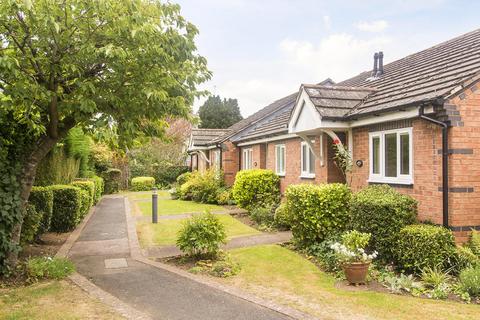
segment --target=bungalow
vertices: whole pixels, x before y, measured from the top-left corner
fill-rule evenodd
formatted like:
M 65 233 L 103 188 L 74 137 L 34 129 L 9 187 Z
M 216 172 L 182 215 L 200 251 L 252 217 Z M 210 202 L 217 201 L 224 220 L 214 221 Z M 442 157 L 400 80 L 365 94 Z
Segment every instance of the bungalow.
M 216 164 L 224 169 L 226 184 L 233 184 L 236 171 L 254 168 L 273 169 L 281 178 L 282 193 L 289 184 L 308 182 L 313 183 L 348 182 L 355 191 L 371 184 L 387 184 L 419 200 L 419 218 L 449 227 L 462 242 L 471 229 L 480 229 L 480 29 L 384 65 L 382 52 L 375 53 L 373 69 L 336 84 L 329 79 L 317 84 L 302 84 L 298 91 L 272 103 L 256 113 L 225 130 L 193 130 L 189 151 L 197 160 L 196 170 Z M 334 141 L 350 152 L 353 162 L 352 172 L 345 178 L 334 162 Z

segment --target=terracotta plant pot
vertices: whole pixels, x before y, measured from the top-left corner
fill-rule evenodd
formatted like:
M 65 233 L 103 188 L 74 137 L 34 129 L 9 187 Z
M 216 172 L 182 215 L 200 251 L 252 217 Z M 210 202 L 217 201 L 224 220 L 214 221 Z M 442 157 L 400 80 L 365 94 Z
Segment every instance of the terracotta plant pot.
M 342 266 L 343 269 L 348 282 L 351 284 L 365 284 L 366 282 L 366 278 L 368 273 L 370 262 L 353 262 L 351 263 L 347 263 Z

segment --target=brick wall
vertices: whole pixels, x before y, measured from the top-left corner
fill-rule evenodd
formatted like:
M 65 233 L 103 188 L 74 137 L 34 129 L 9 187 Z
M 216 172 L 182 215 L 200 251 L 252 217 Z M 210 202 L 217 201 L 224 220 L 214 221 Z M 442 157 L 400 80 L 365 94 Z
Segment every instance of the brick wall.
M 224 172 L 225 183 L 229 186 L 233 185 L 235 178 L 235 176 L 239 168 L 240 161 L 239 154 L 240 149 L 231 142 L 228 141 L 222 144 L 222 168 Z

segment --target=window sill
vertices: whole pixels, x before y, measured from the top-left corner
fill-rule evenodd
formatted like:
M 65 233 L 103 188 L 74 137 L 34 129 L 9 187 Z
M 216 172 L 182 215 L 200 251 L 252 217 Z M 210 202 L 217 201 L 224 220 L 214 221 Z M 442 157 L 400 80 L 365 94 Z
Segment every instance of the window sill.
M 388 184 L 397 185 L 406 185 L 410 186 L 413 185 L 413 180 L 411 179 L 390 179 L 386 178 L 382 179 L 374 178 L 368 178 L 368 183 Z
M 285 177 L 285 173 L 275 173 L 280 177 Z
M 303 174 L 298 178 L 303 179 L 315 179 L 315 174 Z

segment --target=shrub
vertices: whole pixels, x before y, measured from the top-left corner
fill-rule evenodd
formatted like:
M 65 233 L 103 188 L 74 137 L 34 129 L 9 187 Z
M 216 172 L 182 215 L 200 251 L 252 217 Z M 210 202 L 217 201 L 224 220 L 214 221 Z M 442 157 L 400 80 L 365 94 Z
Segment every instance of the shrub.
M 217 169 L 211 168 L 202 173 L 198 172 L 198 171 L 191 174 L 189 178 L 185 183 L 181 185 L 179 194 L 181 199 L 188 200 L 193 200 L 197 202 L 208 203 L 217 203 L 217 195 L 219 191 L 223 186 L 223 176 Z
M 205 256 L 213 257 L 217 256 L 221 244 L 226 243 L 226 234 L 224 226 L 216 216 L 207 212 L 206 213 L 195 215 L 191 218 L 185 221 L 180 231 L 179 231 L 176 243 L 180 250 L 185 253 L 196 257 Z
M 417 212 L 417 203 L 412 197 L 401 194 L 389 186 L 383 185 L 377 185 L 368 187 L 353 195 L 351 203 L 351 214 L 350 227 L 356 230 L 372 234 L 370 243 L 371 249 L 378 251 L 380 259 L 386 262 L 390 262 L 394 260 L 395 256 L 393 243 L 396 243 L 400 230 L 407 225 L 415 223 Z
M 154 176 L 156 183 L 162 186 L 169 186 L 175 182 L 179 176 L 183 174 L 189 170 L 188 166 L 160 166 L 154 170 Z
M 337 272 L 341 271 L 341 267 L 336 254 L 331 248 L 332 244 L 339 242 L 341 239 L 339 234 L 330 234 L 324 241 L 317 243 L 313 244 L 305 248 L 306 253 L 315 257 L 317 262 L 324 271 L 331 272 Z
M 267 206 L 269 207 L 256 207 L 252 209 L 249 213 L 250 217 L 254 221 L 259 225 L 269 227 L 273 225 L 274 224 L 275 212 L 276 207 L 272 206 Z
M 464 270 L 460 273 L 459 278 L 459 286 L 462 291 L 467 292 L 471 296 L 476 297 L 480 296 L 480 266 L 475 267 L 471 267 Z
M 51 230 L 57 232 L 65 232 L 73 230 L 80 220 L 82 207 L 82 191 L 80 188 L 68 185 L 55 185 L 50 187 L 53 192 L 53 211 L 51 223 Z
M 111 194 L 116 193 L 118 192 L 120 188 L 121 170 L 114 168 L 108 168 L 103 174 L 102 172 L 102 176 L 104 180 L 104 193 L 107 194 Z
M 234 205 L 235 203 L 234 198 L 233 200 L 231 189 L 223 188 L 219 188 L 217 191 L 216 200 L 217 204 L 222 205 Z
M 80 215 L 80 219 L 86 216 L 90 210 L 92 201 L 89 193 L 88 192 L 88 191 L 81 189 L 80 195 L 81 201 Z
M 476 231 L 477 230 L 472 230 L 471 233 L 469 240 L 467 244 L 467 245 L 476 256 L 480 257 L 480 232 Z
M 77 180 L 73 182 L 72 181 L 72 185 L 78 187 L 83 190 L 87 191 L 89 201 L 88 202 L 88 208 L 89 208 L 94 205 L 95 201 L 95 184 L 93 181 L 85 180 Z
M 27 204 L 21 231 L 21 237 L 20 241 L 22 245 L 33 241 L 37 233 L 42 220 L 42 212 L 36 210 L 34 206 L 30 204 Z
M 439 288 L 446 284 L 446 283 L 450 281 L 451 278 L 448 272 L 444 272 L 441 268 L 437 267 L 428 267 L 424 269 L 423 269 L 421 274 L 421 278 L 423 282 L 427 287 L 432 289 Z
M 272 170 L 258 169 L 253 169 L 251 170 L 243 170 L 238 172 L 236 176 L 234 185 L 232 190 L 234 198 L 239 207 L 249 210 L 255 207 L 264 207 L 279 203 L 280 198 L 280 191 L 279 187 L 280 183 L 280 179 Z
M 292 222 L 291 213 L 288 209 L 286 203 L 281 203 L 275 211 L 274 220 L 275 224 L 278 228 L 283 229 L 289 230 L 291 227 Z
M 27 261 L 26 266 L 26 270 L 29 281 L 37 281 L 43 279 L 62 279 L 73 273 L 75 270 L 73 263 L 67 259 L 63 258 L 39 257 L 31 258 Z
M 176 182 L 179 184 L 177 185 L 182 185 L 188 181 L 191 177 L 194 174 L 191 172 L 185 172 L 177 177 Z
M 48 187 L 37 187 L 32 187 L 28 202 L 33 205 L 38 213 L 42 215 L 42 219 L 39 226 L 37 230 L 37 236 L 44 233 L 49 231 L 50 227 L 53 210 L 53 194 L 52 190 Z
M 104 190 L 104 179 L 100 177 L 96 176 L 94 176 L 89 180 L 94 182 L 95 188 L 94 203 L 97 204 L 103 194 Z
M 458 273 L 464 269 L 470 267 L 480 266 L 480 257 L 474 254 L 470 247 L 464 246 L 457 246 L 454 255 L 452 266 L 455 272 Z
M 351 192 L 347 186 L 342 184 L 327 184 L 321 185 L 301 184 L 289 186 L 286 191 L 287 205 L 287 210 L 291 213 L 292 230 L 294 238 L 301 246 L 307 246 L 321 242 L 327 238 L 330 234 L 339 233 L 346 229 L 346 225 L 349 220 L 349 204 L 351 196 Z
M 155 185 L 155 179 L 152 177 L 136 177 L 131 180 L 131 190 L 136 191 L 148 191 L 152 190 Z
M 453 233 L 444 227 L 428 225 L 410 225 L 405 227 L 400 231 L 397 243 L 397 259 L 399 266 L 404 270 L 419 273 L 425 268 L 432 268 L 442 266 L 447 266 L 447 264 L 453 257 L 455 249 L 455 245 Z

